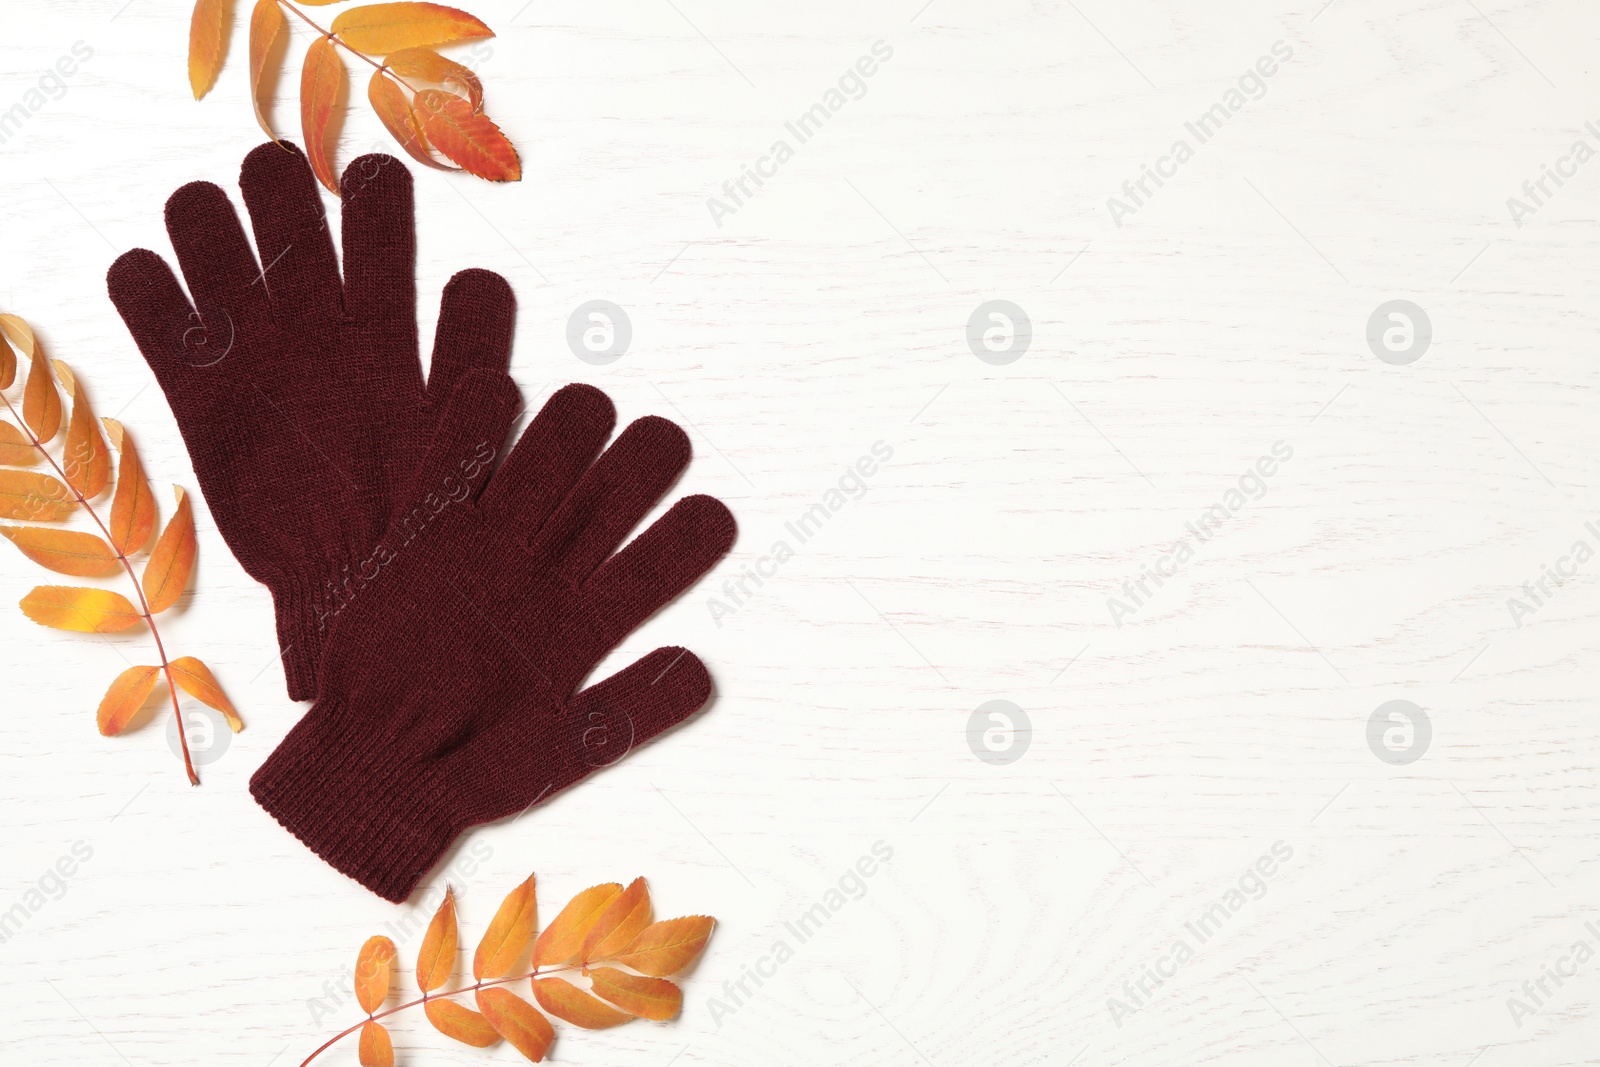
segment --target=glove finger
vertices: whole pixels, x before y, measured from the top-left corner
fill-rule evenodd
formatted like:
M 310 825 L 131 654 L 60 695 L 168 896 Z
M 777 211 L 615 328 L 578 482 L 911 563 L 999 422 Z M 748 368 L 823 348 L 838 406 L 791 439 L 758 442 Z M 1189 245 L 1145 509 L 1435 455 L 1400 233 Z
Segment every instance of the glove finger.
M 474 268 L 459 272 L 450 279 L 443 292 L 427 387 L 429 398 L 436 399 L 450 396 L 464 374 L 479 368 L 505 373 L 509 367 L 515 312 L 515 298 L 506 280 L 494 272 Z
M 191 401 L 203 395 L 191 387 L 190 363 L 209 361 L 209 337 L 167 263 L 157 253 L 137 248 L 118 257 L 107 273 L 107 291 L 140 351 L 154 373 L 181 423 L 186 419 Z
M 167 228 L 194 305 L 210 335 L 244 338 L 266 335 L 273 327 L 266 288 L 261 284 L 260 269 L 250 249 L 233 206 L 219 187 L 209 182 L 192 182 L 178 189 L 167 201 L 165 213 Z
M 584 589 L 597 617 L 603 621 L 610 644 L 616 644 L 658 610 L 694 584 L 730 550 L 738 533 L 736 523 L 725 505 L 711 496 L 693 495 L 678 501 L 663 517 L 598 569 Z
M 306 159 L 296 146 L 285 142 L 261 144 L 246 156 L 241 168 L 240 185 L 251 219 L 267 289 L 282 321 L 334 321 L 342 312 L 342 286 L 318 186 Z
M 411 488 L 412 513 L 431 498 L 471 504 L 491 474 L 492 462 L 520 409 L 520 391 L 507 374 L 477 370 L 463 377 L 439 421 Z M 391 532 L 404 525 L 410 514 L 396 514 L 391 521 Z
M 595 460 L 615 424 L 615 408 L 602 391 L 586 384 L 570 384 L 554 393 L 527 428 L 482 495 L 481 506 L 493 519 L 528 530 L 530 538 Z
M 578 586 L 619 546 L 630 531 L 653 509 L 689 463 L 691 449 L 687 435 L 676 425 L 658 416 L 647 416 L 631 423 L 579 482 L 535 536 L 529 550 L 538 558 L 549 560 L 564 579 Z
M 416 316 L 415 275 L 415 233 L 413 187 L 410 172 L 391 155 L 376 153 L 358 157 L 345 170 L 341 186 L 343 210 L 341 228 L 344 275 L 344 305 L 349 315 L 364 323 L 390 325 L 410 337 L 415 352 Z

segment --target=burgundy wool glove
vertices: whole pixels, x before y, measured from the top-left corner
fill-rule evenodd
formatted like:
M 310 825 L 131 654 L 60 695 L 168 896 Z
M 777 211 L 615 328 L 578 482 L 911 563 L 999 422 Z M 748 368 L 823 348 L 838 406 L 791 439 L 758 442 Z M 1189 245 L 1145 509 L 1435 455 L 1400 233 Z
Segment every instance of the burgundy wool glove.
M 342 187 L 342 279 L 317 185 L 305 158 L 294 146 L 268 143 L 248 153 L 239 179 L 260 256 L 259 263 L 223 190 L 205 181 L 184 185 L 166 203 L 166 223 L 193 305 L 159 255 L 140 248 L 120 256 L 108 273 L 109 293 L 168 400 L 219 530 L 245 570 L 272 591 L 289 697 L 308 700 L 318 693 L 317 669 L 329 624 L 364 570 L 394 513 L 409 499 L 413 477 L 455 385 L 470 368 L 487 368 L 506 387 L 515 300 L 503 278 L 488 271 L 457 273 L 444 289 L 429 379 L 424 387 L 418 351 L 412 182 L 406 168 L 390 155 L 361 156 L 346 170 Z M 460 408 L 468 436 L 486 437 L 486 412 Z
M 683 648 L 659 648 L 607 680 L 578 691 L 588 674 L 624 637 L 708 571 L 734 543 L 735 523 L 725 506 L 709 496 L 687 496 L 618 553 L 618 546 L 666 493 L 690 460 L 689 439 L 675 424 L 653 416 L 635 421 L 596 459 L 614 424 L 614 409 L 603 393 L 586 385 L 568 385 L 550 398 L 491 480 L 491 462 L 520 405 L 516 388 L 498 375 L 473 372 L 460 385 L 419 472 L 413 501 L 383 540 L 373 572 L 353 593 L 327 643 L 319 699 L 251 779 L 251 792 L 264 808 L 329 864 L 390 901 L 401 902 L 463 830 L 516 813 L 566 788 L 692 714 L 709 698 L 711 680 L 699 659 Z M 485 414 L 478 426 L 459 416 L 469 410 Z

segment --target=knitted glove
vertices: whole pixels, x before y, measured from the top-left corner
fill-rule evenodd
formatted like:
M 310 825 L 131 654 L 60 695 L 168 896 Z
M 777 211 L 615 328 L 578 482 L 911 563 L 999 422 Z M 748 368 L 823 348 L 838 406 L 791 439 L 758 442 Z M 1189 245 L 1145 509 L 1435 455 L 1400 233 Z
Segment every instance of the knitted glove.
M 333 248 L 316 181 L 298 148 L 266 143 L 244 159 L 240 183 L 260 255 L 259 264 L 222 189 L 205 181 L 184 185 L 166 203 L 166 223 L 193 305 L 159 255 L 140 248 L 120 256 L 107 274 L 110 295 L 169 402 L 219 530 L 245 570 L 272 591 L 290 698 L 312 699 L 327 628 L 399 506 L 409 497 L 413 474 L 455 385 L 470 368 L 489 368 L 506 384 L 515 301 L 503 278 L 483 270 L 462 271 L 445 287 L 427 387 L 419 365 L 415 300 L 412 184 L 406 168 L 387 154 L 360 157 L 346 170 L 342 190 L 343 279 Z M 459 415 L 482 437 L 483 413 L 464 408 Z
M 490 481 L 490 465 L 519 405 L 516 388 L 496 375 L 473 372 L 464 378 L 423 461 L 412 503 L 386 535 L 370 573 L 353 593 L 328 641 L 318 701 L 250 780 L 252 794 L 265 809 L 328 863 L 389 901 L 401 902 L 464 829 L 521 811 L 580 780 L 695 712 L 710 695 L 710 679 L 700 660 L 683 648 L 660 648 L 605 681 L 578 691 L 587 674 L 633 629 L 696 581 L 732 547 L 736 526 L 726 507 L 708 496 L 687 496 L 618 553 L 616 548 L 666 493 L 690 460 L 689 439 L 675 424 L 652 416 L 634 422 L 595 460 L 615 421 L 611 402 L 592 386 L 570 385 L 553 395 Z M 459 416 L 468 410 L 486 414 L 478 427 Z

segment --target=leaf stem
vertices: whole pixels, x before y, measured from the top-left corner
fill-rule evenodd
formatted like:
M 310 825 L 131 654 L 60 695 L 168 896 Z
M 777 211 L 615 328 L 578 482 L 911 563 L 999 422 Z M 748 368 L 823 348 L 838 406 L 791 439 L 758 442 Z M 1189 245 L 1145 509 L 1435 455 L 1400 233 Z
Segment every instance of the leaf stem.
M 280 4 L 303 21 L 321 36 L 326 38 L 386 75 L 415 94 L 417 90 L 385 65 L 376 61 L 371 57 L 349 45 L 335 34 L 322 27 L 303 12 L 289 0 L 277 0 Z
M 79 505 L 85 510 L 98 526 L 126 572 L 137 596 L 143 617 L 148 624 L 156 645 L 177 722 L 185 768 L 191 785 L 200 785 L 199 779 L 192 761 L 177 695 L 178 687 L 174 679 L 161 636 L 142 586 L 127 555 L 117 545 L 108 528 L 83 494 L 71 481 L 62 467 L 50 453 L 9 399 L 0 392 L 0 397 L 34 447 L 60 477 L 62 482 L 72 493 Z M 46 358 L 36 350 L 30 359 Z
M 430 1000 L 448 999 L 463 993 L 473 992 L 490 987 L 504 985 L 545 975 L 582 968 L 584 964 L 573 964 L 545 970 L 537 968 L 527 974 L 479 982 L 461 989 L 429 995 L 425 994 L 419 998 L 387 1010 L 370 1015 L 329 1039 L 309 1055 L 299 1067 L 305 1067 L 337 1042 L 359 1031 L 366 1022 L 379 1020 L 402 1011 L 425 1003 Z

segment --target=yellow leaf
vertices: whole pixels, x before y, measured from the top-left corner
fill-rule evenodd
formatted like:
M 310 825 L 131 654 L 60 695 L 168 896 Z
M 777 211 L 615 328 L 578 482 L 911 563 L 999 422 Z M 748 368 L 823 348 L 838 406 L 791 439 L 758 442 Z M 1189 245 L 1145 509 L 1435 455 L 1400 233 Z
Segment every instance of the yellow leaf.
M 0 389 L 9 388 L 14 382 L 17 363 L 15 353 L 2 333 L 0 333 Z
M 230 12 L 229 0 L 197 0 L 191 18 L 188 63 L 189 78 L 194 98 L 200 100 L 214 84 L 221 67 Z
M 50 570 L 63 574 L 82 577 L 105 577 L 116 573 L 122 565 L 112 548 L 100 538 L 87 533 L 39 527 L 0 527 L 0 535 L 10 540 L 24 555 Z
M 454 969 L 457 951 L 457 927 L 452 889 L 447 888 L 446 895 L 432 919 L 418 954 L 416 969 L 416 977 L 419 988 L 425 993 L 446 984 Z
M 413 101 L 424 132 L 431 146 L 472 174 L 493 181 L 518 181 L 521 177 L 520 161 L 515 149 L 496 124 L 460 97 L 434 89 L 426 89 L 417 93 Z
M 41 458 L 39 451 L 33 446 L 30 439 L 19 428 L 8 422 L 0 421 L 0 464 L 15 466 L 30 466 L 36 464 Z
M 540 935 L 534 949 L 533 962 L 536 967 L 566 964 L 577 956 L 590 928 L 610 902 L 624 891 L 619 883 L 605 883 L 588 888 L 575 896 Z
M 324 186 L 337 195 L 340 188 L 327 154 L 328 129 L 335 105 L 346 82 L 346 71 L 331 40 L 324 37 L 313 42 L 308 50 L 302 71 L 301 88 L 301 114 L 306 153 L 313 170 Z
M 231 730 L 236 733 L 243 729 L 243 722 L 208 667 L 197 658 L 186 656 L 171 660 L 168 665 L 174 680 L 180 689 L 223 714 Z
M 493 37 L 493 31 L 478 19 L 464 11 L 435 3 L 415 2 L 373 4 L 346 10 L 334 19 L 330 30 L 355 50 L 371 54 L 387 54 L 409 48 L 431 46 L 469 39 Z
M 87 499 L 92 499 L 104 490 L 110 479 L 110 455 L 84 391 L 68 366 L 60 360 L 52 360 L 51 364 L 73 402 L 62 460 L 67 482 Z
M 493 987 L 477 991 L 476 998 L 479 1009 L 492 1027 L 527 1059 L 534 1062 L 541 1061 L 555 1036 L 553 1029 L 545 1018 L 533 1007 L 504 988 Z
M 100 733 L 108 737 L 120 734 L 151 694 L 160 678 L 160 669 L 156 667 L 136 666 L 123 671 L 112 683 L 100 704 L 97 713 L 97 721 Z
M 689 916 L 655 923 L 644 930 L 616 959 L 619 963 L 648 975 L 661 977 L 677 973 L 688 967 L 705 947 L 715 922 L 709 916 Z
M 257 0 L 252 12 L 249 33 L 249 67 L 251 96 L 258 124 L 272 141 L 278 141 L 267 116 L 271 102 L 262 98 L 263 77 L 286 25 L 286 18 L 276 0 Z
M 69 631 L 98 633 L 119 632 L 138 624 L 144 617 L 124 596 L 108 590 L 54 586 L 40 586 L 30 591 L 20 602 L 25 615 L 39 624 Z
M 438 1031 L 451 1038 L 474 1047 L 489 1047 L 500 1041 L 500 1035 L 481 1014 L 456 1002 L 442 998 L 432 998 L 425 1001 L 425 1013 L 430 1022 Z
M 25 387 L 23 402 L 23 418 L 39 440 L 46 443 L 53 440 L 60 428 L 62 411 L 60 399 L 51 375 L 49 360 L 35 357 L 30 360 L 30 370 Z
M 394 1067 L 395 1059 L 389 1032 L 380 1024 L 370 1020 L 363 1024 L 359 1040 L 358 1057 L 361 1067 Z
M 531 876 L 506 896 L 476 949 L 473 964 L 473 976 L 479 980 L 497 978 L 509 974 L 531 941 L 536 918 L 535 877 Z
M 368 87 L 369 101 L 387 130 L 412 158 L 433 168 L 443 170 L 457 170 L 439 162 L 430 154 L 418 120 L 404 89 L 380 70 L 374 72 Z
M 580 956 L 585 962 L 610 958 L 627 947 L 651 922 L 651 904 L 645 880 L 641 877 L 635 879 L 622 894 L 615 898 L 598 917 L 585 938 Z
M 383 64 L 403 78 L 426 81 L 436 84 L 453 86 L 469 98 L 474 111 L 481 111 L 483 94 L 481 81 L 471 69 L 428 48 L 407 48 L 386 56 Z
M 27 322 L 19 316 L 12 314 L 0 314 L 0 330 L 29 360 L 33 359 L 37 347 L 35 339 Z
M 114 446 L 120 454 L 116 491 L 113 497 L 109 526 L 112 544 L 125 555 L 136 553 L 144 546 L 154 528 L 157 512 L 153 496 L 135 448 L 121 423 L 114 419 L 106 418 L 101 420 Z
M 191 506 L 187 495 L 181 487 L 174 487 L 178 507 L 157 541 L 145 568 L 142 585 L 151 613 L 160 613 L 175 604 L 186 587 L 193 567 L 197 546 Z
M 612 968 L 596 968 L 590 972 L 593 992 L 629 1014 L 654 1020 L 664 1020 L 675 1016 L 681 1008 L 682 991 L 673 983 L 665 979 L 634 975 Z
M 634 1016 L 613 1009 L 563 979 L 553 977 L 533 980 L 532 987 L 534 996 L 545 1011 L 562 1020 L 587 1029 L 604 1029 L 629 1022 Z
M 388 993 L 390 984 L 390 970 L 397 957 L 397 950 L 392 940 L 386 936 L 376 935 L 367 939 L 359 951 L 353 978 L 354 989 L 358 1003 L 363 1011 L 370 1015 L 381 1006 Z
M 31 472 L 0 469 L 0 517 L 32 521 L 55 521 L 65 518 L 78 505 L 69 488 L 56 479 L 47 475 Z

